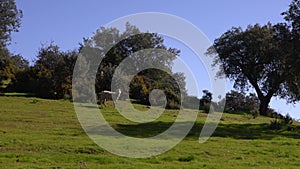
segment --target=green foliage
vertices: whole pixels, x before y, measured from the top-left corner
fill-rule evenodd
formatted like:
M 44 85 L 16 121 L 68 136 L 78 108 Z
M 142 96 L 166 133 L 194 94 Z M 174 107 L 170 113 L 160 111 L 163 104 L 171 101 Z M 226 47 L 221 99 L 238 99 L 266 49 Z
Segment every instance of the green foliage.
M 276 119 L 274 121 L 273 119 L 270 123 L 270 129 L 276 130 L 281 129 L 283 124 L 280 120 Z
M 270 23 L 262 26 L 258 24 L 250 25 L 244 30 L 240 27 L 234 27 L 227 31 L 220 37 L 215 40 L 213 45 L 208 49 L 207 54 L 216 57 L 214 62 L 223 64 L 223 70 L 219 72 L 219 76 L 225 74 L 227 78 L 234 81 L 234 87 L 243 91 L 251 86 L 255 89 L 260 102 L 259 111 L 261 115 L 267 115 L 268 106 L 272 97 L 277 96 L 284 98 L 289 102 L 295 102 L 300 100 L 299 85 L 300 79 L 299 66 L 300 62 L 299 58 L 300 54 L 300 0 L 293 0 L 288 10 L 288 11 L 282 13 L 287 23 L 278 23 L 273 25 Z
M 74 65 L 78 55 L 76 51 L 64 52 L 60 51 L 58 46 L 50 44 L 49 46 L 43 47 L 41 48 L 37 57 L 38 58 L 34 66 L 36 70 L 37 79 L 38 85 L 40 89 L 36 91 L 37 95 L 43 98 L 50 98 L 59 99 L 63 98 L 67 95 L 71 95 L 71 91 L 72 87 L 71 84 Z
M 48 46 L 42 47 L 38 53 L 37 60 L 34 66 L 29 68 L 25 68 L 23 71 L 18 72 L 12 82 L 11 86 L 7 87 L 9 91 L 24 92 L 35 93 L 37 97 L 45 98 L 60 99 L 65 98 L 69 98 L 72 94 L 72 82 L 72 78 L 73 70 L 78 53 L 74 51 L 63 52 L 59 50 L 59 47 L 52 44 Z
M 124 68 L 122 76 L 117 83 L 119 84 L 123 84 L 128 81 L 129 77 L 133 75 L 129 73 L 137 70 L 138 74 L 134 74 L 133 80 L 131 78 L 129 93 L 130 98 L 134 99 L 144 104 L 150 104 L 149 99 L 149 93 L 154 89 L 159 89 L 163 90 L 167 98 L 167 107 L 172 108 L 180 106 L 180 95 L 186 93 L 185 86 L 185 77 L 180 73 L 173 73 L 171 72 L 174 59 L 179 55 L 179 50 L 172 48 L 168 48 L 163 44 L 164 38 L 154 33 L 142 33 L 138 28 L 127 23 L 125 26 L 125 31 L 123 32 L 114 28 L 106 28 L 102 27 L 96 31 L 93 37 L 86 39 L 80 50 L 86 58 L 91 58 L 97 54 L 101 61 L 101 65 L 91 65 L 98 67 L 96 78 L 96 86 L 95 84 L 96 93 L 99 93 L 104 90 L 112 90 L 111 82 L 116 69 L 123 60 L 129 58 L 132 62 L 128 63 Z M 136 70 L 142 65 L 148 65 L 150 64 L 159 67 L 164 70 L 154 69 Z M 169 51 L 162 54 L 156 54 L 145 49 L 155 49 Z M 134 53 L 139 51 L 143 51 L 142 56 Z M 181 89 L 183 93 L 179 93 Z M 92 61 L 90 64 L 94 64 Z M 123 88 L 121 91 L 125 91 Z
M 252 116 L 254 119 L 258 117 L 259 115 L 259 110 L 257 109 L 253 109 L 255 110 L 250 111 Z
M 300 32 L 300 1 L 298 0 L 293 0 L 290 5 L 288 10 L 287 11 L 282 13 L 282 16 L 283 14 L 285 20 L 289 23 L 292 29 L 293 34 L 298 36 L 299 38 Z
M 211 102 L 212 100 L 212 93 L 207 90 L 203 90 L 202 92 L 203 92 L 202 100 L 204 100 L 206 102 Z
M 166 107 L 168 109 L 180 109 L 181 105 L 177 102 L 174 100 L 168 100 Z
M 185 108 L 193 109 L 197 109 L 201 108 L 199 106 L 200 100 L 195 96 L 189 96 L 187 95 L 183 97 L 184 101 L 182 106 Z
M 10 54 L 8 54 L 7 57 L 4 58 L 0 58 L 0 83 L 1 85 L 4 80 L 9 80 L 13 79 L 15 75 L 18 70 L 17 67 L 12 64 L 10 58 Z
M 214 108 L 211 103 L 204 103 L 204 106 L 203 104 L 202 110 L 206 113 L 214 112 Z
M 14 78 L 15 73 L 18 71 L 18 65 L 16 59 L 21 58 L 20 56 L 14 56 L 12 57 L 7 48 L 7 45 L 11 39 L 11 33 L 13 32 L 17 32 L 19 27 L 20 27 L 20 20 L 22 16 L 22 11 L 17 9 L 16 5 L 14 0 L 0 0 L 0 25 L 1 23 L 0 30 L 0 86 L 2 85 L 2 81 Z
M 255 94 L 251 93 L 247 95 L 243 92 L 240 92 L 232 90 L 232 91 L 226 94 L 226 100 L 225 111 L 241 111 L 250 113 L 255 111 L 259 109 L 259 100 Z
M 36 69 L 35 69 L 31 67 L 29 68 L 27 68 L 22 71 L 20 71 L 15 74 L 15 77 L 6 89 L 7 92 L 30 93 L 36 93 L 36 90 L 40 88 L 39 87 L 37 81 L 36 73 Z
M 294 98 L 290 98 L 290 102 L 295 102 L 300 100 L 300 94 L 299 85 L 296 85 L 300 83 L 300 66 L 299 68 L 300 60 L 300 9 L 300 1 L 298 0 L 292 0 L 288 10 L 287 11 L 282 13 L 282 14 L 287 22 L 287 26 L 288 25 L 291 32 L 289 39 L 287 39 L 285 43 L 288 48 L 289 48 L 290 56 L 289 61 L 291 65 L 289 68 L 290 68 L 290 72 L 292 76 L 291 80 L 287 82 L 286 90 L 294 94 Z
M 270 129 L 275 130 L 283 129 L 284 128 L 288 129 L 288 130 L 292 128 L 293 119 L 292 118 L 289 114 L 286 114 L 283 118 L 282 116 L 278 118 L 278 116 L 276 116 L 276 118 L 270 122 Z
M 215 112 L 217 110 L 222 111 L 224 110 L 221 110 L 220 106 L 221 102 L 217 103 L 216 103 L 212 101 L 213 97 L 212 96 L 213 94 L 207 90 L 202 90 L 203 94 L 202 98 L 198 101 L 197 105 L 201 105 L 199 107 L 199 109 L 204 111 L 205 113 L 209 113 L 211 108 L 211 112 Z
M 1 8 L 0 21 L 1 24 L 0 29 L 0 49 L 5 48 L 7 42 L 10 41 L 12 32 L 17 32 L 19 27 L 20 27 L 22 15 L 22 11 L 17 9 L 17 7 L 14 0 L 0 0 L 0 10 Z
M 283 123 L 287 125 L 291 125 L 293 122 L 293 121 L 292 117 L 288 114 L 287 113 L 285 117 L 284 115 L 283 122 Z
M 22 56 L 18 55 L 11 55 L 8 51 L 5 53 L 5 57 L 4 55 L 0 56 L 0 85 L 1 85 L 5 82 L 3 81 L 7 81 L 11 82 L 14 81 L 18 73 L 20 73 L 29 67 L 29 65 L 28 61 L 23 58 Z M 5 88 L 11 84 L 9 83 L 4 85 L 6 86 L 2 89 L 4 92 L 8 90 Z M 0 50 L 1 52 L 1 48 Z
M 141 103 L 145 104 L 149 104 L 148 98 L 149 90 L 148 92 L 148 87 L 146 85 L 144 76 L 135 76 L 131 83 L 130 90 L 130 98 L 134 99 L 138 99 Z

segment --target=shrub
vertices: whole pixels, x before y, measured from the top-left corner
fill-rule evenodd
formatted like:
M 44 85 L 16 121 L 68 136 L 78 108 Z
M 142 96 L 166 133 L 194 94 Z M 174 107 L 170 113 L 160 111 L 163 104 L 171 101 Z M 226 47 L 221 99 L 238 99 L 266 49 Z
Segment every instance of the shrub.
M 288 114 L 287 113 L 284 117 L 280 116 L 276 116 L 276 118 L 275 119 L 271 121 L 270 125 L 270 129 L 274 130 L 283 129 L 281 128 L 285 127 L 289 130 L 291 130 L 294 128 L 290 125 L 292 125 L 293 121 L 292 117 Z M 281 118 L 278 118 L 279 117 Z
M 288 112 L 285 117 L 284 115 L 284 118 L 282 119 L 283 123 L 287 125 L 291 125 L 293 123 L 293 119 L 292 118 L 289 114 Z
M 168 100 L 166 107 L 168 109 L 180 109 L 181 105 L 180 104 L 173 100 Z
M 204 106 L 203 104 L 202 111 L 203 109 L 205 113 L 209 113 L 211 109 L 211 112 L 214 112 L 214 108 L 212 104 L 210 103 L 204 103 Z
M 283 125 L 282 125 L 281 121 L 276 118 L 276 119 L 271 121 L 270 124 L 270 129 L 275 130 L 281 129 Z
M 257 109 L 253 109 L 255 110 L 250 111 L 253 118 L 254 119 L 259 116 L 259 110 Z
M 228 111 L 238 111 L 249 112 L 259 108 L 259 100 L 257 96 L 255 94 L 251 93 L 247 94 L 243 92 L 240 92 L 232 90 L 232 91 L 226 94 L 226 101 L 225 110 Z

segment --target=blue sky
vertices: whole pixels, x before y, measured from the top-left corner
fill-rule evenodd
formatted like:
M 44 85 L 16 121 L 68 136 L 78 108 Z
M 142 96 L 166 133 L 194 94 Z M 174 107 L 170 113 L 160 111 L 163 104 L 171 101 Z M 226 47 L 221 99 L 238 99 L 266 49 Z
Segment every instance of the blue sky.
M 34 0 L 16 0 L 17 5 L 23 12 L 22 26 L 18 33 L 14 33 L 12 37 L 12 43 L 9 47 L 11 51 L 16 54 L 20 54 L 32 62 L 36 57 L 37 52 L 43 43 L 49 44 L 52 41 L 64 50 L 70 50 L 78 48 L 80 43 L 84 37 L 90 37 L 99 27 L 108 23 L 115 19 L 126 15 L 143 12 L 161 12 L 175 15 L 185 19 L 192 23 L 205 33 L 208 38 L 212 41 L 233 26 L 240 26 L 244 28 L 249 24 L 253 24 L 257 23 L 264 24 L 270 21 L 273 23 L 282 22 L 283 19 L 280 13 L 288 9 L 290 1 L 258 0 L 247 1 L 235 0 L 228 0 L 224 1 L 216 0 L 200 0 L 180 1 L 154 0 L 150 1 L 142 0 L 111 0 L 107 1 L 91 0 L 84 1 L 84 0 L 51 0 L 46 1 Z M 293 107 L 292 105 L 287 106 L 284 101 L 279 101 L 274 98 L 270 106 L 282 113 L 290 112 L 293 117 L 300 118 L 300 106 Z M 186 57 L 191 53 L 187 51 L 183 51 L 181 57 Z M 228 82 L 229 90 L 231 84 Z M 196 69 L 198 67 L 192 66 Z

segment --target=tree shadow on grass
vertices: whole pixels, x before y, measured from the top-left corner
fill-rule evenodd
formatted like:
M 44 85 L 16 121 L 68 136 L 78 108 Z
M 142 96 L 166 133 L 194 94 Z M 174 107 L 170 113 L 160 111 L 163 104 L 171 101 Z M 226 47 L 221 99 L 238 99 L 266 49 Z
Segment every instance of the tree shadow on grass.
M 268 123 L 252 124 L 253 123 L 237 124 L 224 124 L 220 123 L 214 132 L 212 137 L 225 137 L 237 139 L 260 139 L 269 140 L 275 137 L 284 137 L 291 138 L 300 139 L 300 127 L 295 128 L 295 131 L 277 130 L 271 130 Z M 169 128 L 173 123 L 169 122 L 154 122 L 150 123 L 145 123 L 133 125 L 129 124 L 120 124 L 113 126 L 115 130 L 128 136 L 136 137 L 140 138 L 151 137 L 155 136 L 163 132 Z M 189 139 L 198 139 L 204 124 L 202 123 L 195 123 L 194 125 L 188 134 L 186 138 Z M 182 131 L 179 129 L 173 133 L 180 132 Z M 178 124 L 183 126 L 186 124 L 182 123 Z

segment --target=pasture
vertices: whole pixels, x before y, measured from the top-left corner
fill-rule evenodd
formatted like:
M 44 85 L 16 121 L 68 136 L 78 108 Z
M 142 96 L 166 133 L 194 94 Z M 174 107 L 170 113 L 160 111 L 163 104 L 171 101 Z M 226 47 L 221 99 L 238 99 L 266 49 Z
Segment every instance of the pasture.
M 300 127 L 299 123 L 294 122 L 295 127 L 295 131 L 279 130 L 272 130 L 269 128 L 270 118 L 260 117 L 253 119 L 245 114 L 223 114 L 222 120 L 214 134 L 208 141 L 202 144 L 197 141 L 206 116 L 205 113 L 199 112 L 197 121 L 188 135 L 182 142 L 166 153 L 151 158 L 139 159 L 120 157 L 110 153 L 98 146 L 86 135 L 78 121 L 75 111 L 71 102 L 63 100 L 48 100 L 30 97 L 0 96 L 0 169 L 12 168 L 16 169 L 43 168 L 57 169 L 68 168 L 88 168 L 92 169 L 101 168 L 123 169 L 130 168 L 175 168 L 193 168 L 197 169 L 202 168 L 215 169 L 239 168 L 272 169 L 295 169 L 300 168 Z M 125 119 L 112 107 L 105 107 L 103 110 L 103 115 L 115 129 L 127 135 L 137 137 L 147 137 L 155 135 L 167 129 L 172 123 L 176 117 L 176 110 L 168 110 L 158 119 L 152 123 L 139 124 L 133 123 Z M 137 109 L 145 109 L 146 107 L 142 105 L 134 104 Z

